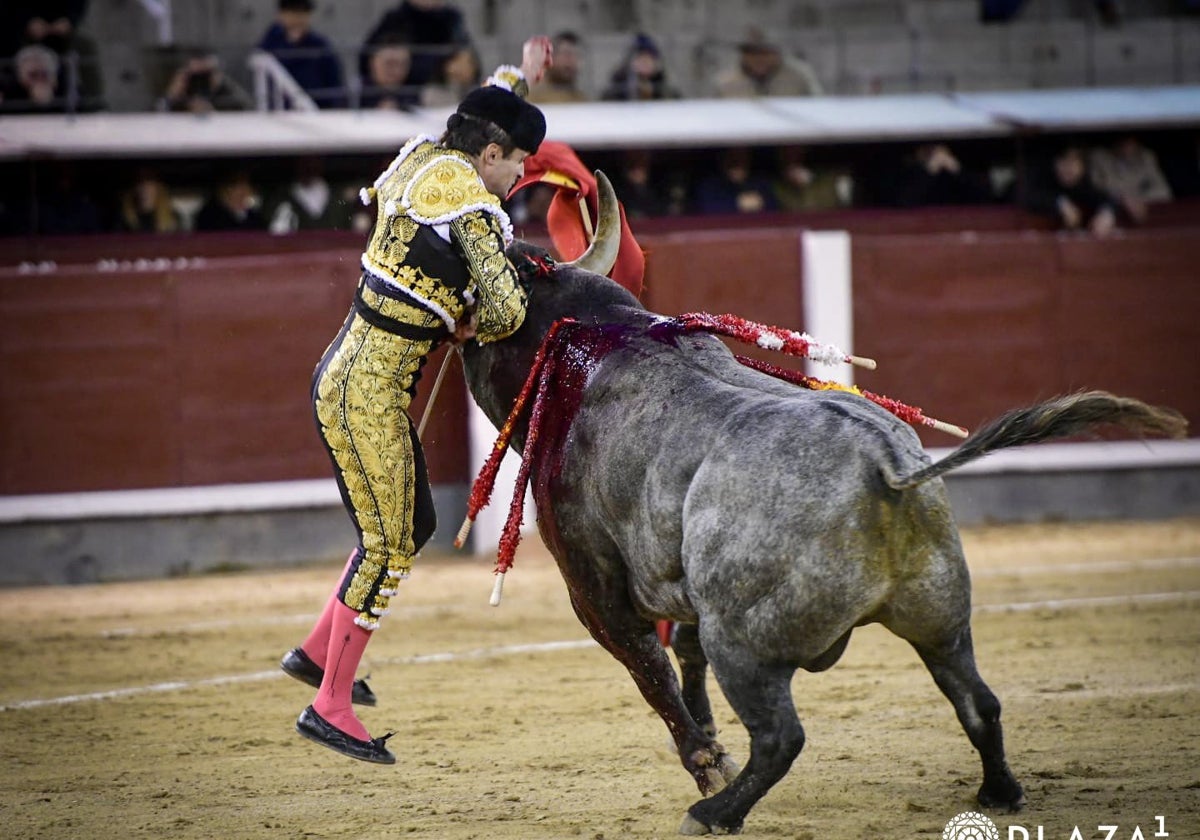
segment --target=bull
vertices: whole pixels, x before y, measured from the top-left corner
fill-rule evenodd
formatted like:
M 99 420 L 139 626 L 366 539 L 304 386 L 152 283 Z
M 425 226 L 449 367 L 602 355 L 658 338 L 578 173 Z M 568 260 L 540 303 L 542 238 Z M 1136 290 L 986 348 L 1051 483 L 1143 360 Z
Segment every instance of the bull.
M 998 700 L 977 672 L 970 626 L 971 599 L 968 569 L 941 475 L 991 451 L 1081 433 L 1103 423 L 1138 432 L 1182 436 L 1187 423 L 1178 413 L 1102 392 L 1077 393 L 1007 413 L 985 426 L 944 459 L 932 464 L 910 425 L 852 393 L 801 389 L 741 364 L 716 336 L 676 331 L 605 275 L 615 257 L 617 212 L 611 185 L 598 173 L 603 198 L 598 236 L 589 251 L 573 263 L 552 264 L 543 250 L 515 242 L 508 255 L 531 287 L 523 326 L 507 341 L 463 347 L 467 383 L 477 404 L 501 428 L 552 325 L 567 317 L 579 323 L 553 374 L 558 393 L 542 420 L 539 443 L 528 452 L 540 533 L 561 571 L 574 611 L 592 636 L 627 669 L 647 703 L 661 716 L 702 796 L 684 815 L 681 834 L 738 833 L 753 805 L 785 775 L 805 744 L 805 735 L 790 692 L 795 670 L 822 671 L 838 662 L 855 627 L 878 622 L 911 645 L 951 704 L 983 764 L 978 800 L 985 807 L 1018 810 L 1026 796 L 1006 763 Z M 750 757 L 740 770 L 717 740 L 705 684 L 708 667 L 750 736 Z M 682 684 L 654 630 L 662 618 L 679 622 L 673 643 Z M 513 444 L 525 448 L 528 420 L 516 423 Z

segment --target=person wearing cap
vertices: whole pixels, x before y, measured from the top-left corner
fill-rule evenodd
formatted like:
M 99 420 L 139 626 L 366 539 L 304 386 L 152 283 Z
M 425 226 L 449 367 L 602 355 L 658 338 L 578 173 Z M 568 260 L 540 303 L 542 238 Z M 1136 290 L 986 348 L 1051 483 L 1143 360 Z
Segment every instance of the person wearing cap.
M 579 87 L 579 77 L 585 49 L 581 38 L 575 31 L 565 30 L 555 35 L 553 39 L 554 61 L 540 84 L 531 87 L 529 101 L 538 104 L 552 104 L 586 102 L 590 97 Z
M 805 62 L 793 56 L 786 56 L 778 45 L 769 39 L 763 30 L 752 25 L 738 46 L 739 58 L 737 64 L 719 75 L 715 83 L 716 93 L 723 98 L 746 98 L 768 96 L 819 96 L 824 91 L 812 68 Z
M 259 41 L 258 48 L 274 55 L 293 78 L 311 97 L 320 108 L 344 108 L 347 100 L 341 62 L 333 45 L 327 38 L 312 29 L 312 20 L 315 8 L 314 0 L 279 0 L 276 20 Z
M 606 101 L 635 101 L 673 99 L 681 98 L 680 92 L 668 81 L 665 63 L 658 44 L 649 34 L 637 33 L 621 63 L 613 70 L 609 82 L 599 98 Z
M 281 667 L 290 675 L 319 689 L 313 702 L 300 714 L 295 727 L 302 736 L 354 759 L 390 764 L 396 761 L 384 737 L 372 738 L 352 710 L 352 703 L 375 705 L 376 697 L 355 674 L 367 644 L 419 550 L 435 530 L 435 514 L 421 446 L 408 411 L 425 358 L 442 343 L 473 338 L 483 343 L 504 339 L 522 325 L 527 295 L 504 251 L 514 234 L 501 202 L 523 173 L 524 159 L 539 148 L 546 131 L 543 114 L 522 97 L 550 63 L 552 49 L 546 37 L 526 41 L 521 69 L 507 64 L 461 101 L 440 138 L 419 135 L 408 142 L 362 197 L 376 206 L 376 221 L 361 259 L 362 271 L 351 312 L 314 372 L 312 397 L 317 427 L 333 463 L 335 476 L 359 539 L 318 621 L 305 641 L 282 658 Z

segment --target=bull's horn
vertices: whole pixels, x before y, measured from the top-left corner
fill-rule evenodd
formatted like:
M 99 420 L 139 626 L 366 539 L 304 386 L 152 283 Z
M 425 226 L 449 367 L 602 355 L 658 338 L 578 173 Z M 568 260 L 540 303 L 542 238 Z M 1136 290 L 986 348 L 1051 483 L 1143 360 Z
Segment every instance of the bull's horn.
M 621 235 L 619 206 L 612 184 L 602 171 L 596 169 L 595 173 L 598 190 L 598 204 L 599 210 L 595 237 L 585 252 L 576 259 L 564 264 L 602 275 L 607 275 L 615 263 L 618 253 Z

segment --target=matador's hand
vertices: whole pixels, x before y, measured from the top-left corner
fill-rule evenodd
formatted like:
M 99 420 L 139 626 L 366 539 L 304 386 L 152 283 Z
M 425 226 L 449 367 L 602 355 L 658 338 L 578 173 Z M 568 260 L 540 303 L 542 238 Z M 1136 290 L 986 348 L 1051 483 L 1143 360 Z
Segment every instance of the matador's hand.
M 533 84 L 541 80 L 546 69 L 553 64 L 553 47 L 550 39 L 545 36 L 533 36 L 526 41 L 523 47 L 522 71 L 528 83 Z
M 457 322 L 456 326 L 451 338 L 451 343 L 455 345 L 461 345 L 470 339 L 475 337 L 477 325 L 477 318 L 474 311 Z

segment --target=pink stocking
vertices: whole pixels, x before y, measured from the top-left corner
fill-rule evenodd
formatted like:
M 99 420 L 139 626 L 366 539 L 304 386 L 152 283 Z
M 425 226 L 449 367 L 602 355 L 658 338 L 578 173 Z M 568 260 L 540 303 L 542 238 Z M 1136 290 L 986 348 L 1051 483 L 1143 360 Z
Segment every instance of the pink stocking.
M 300 646 L 309 659 L 319 667 L 324 668 L 330 638 L 335 605 L 340 603 L 338 593 L 342 583 L 348 574 L 358 552 L 357 547 L 350 554 L 345 567 L 326 604 L 321 614 L 309 635 Z
M 352 689 L 356 671 L 372 633 L 354 622 L 359 613 L 339 601 L 332 607 L 331 628 L 323 681 L 312 705 L 318 714 L 342 732 L 364 741 L 370 739 L 368 732 L 352 711 Z

